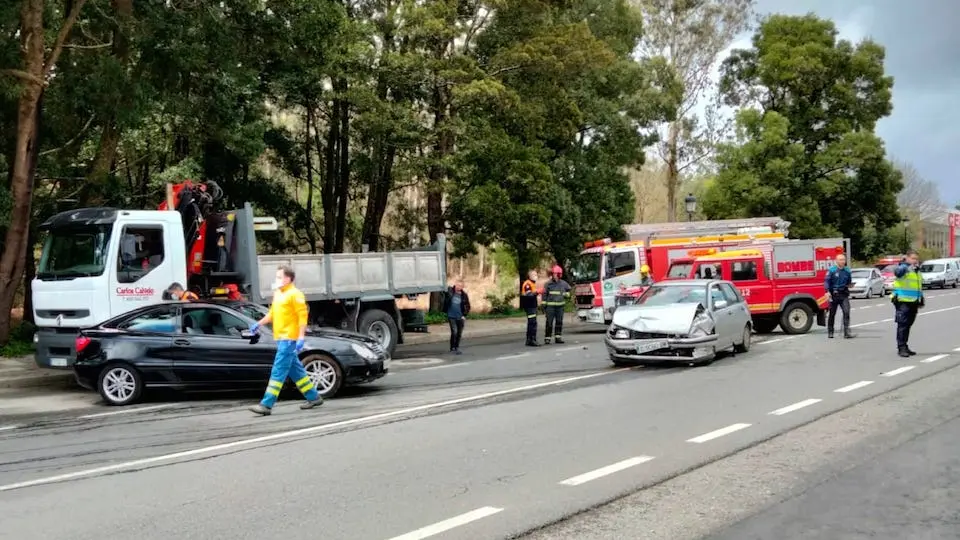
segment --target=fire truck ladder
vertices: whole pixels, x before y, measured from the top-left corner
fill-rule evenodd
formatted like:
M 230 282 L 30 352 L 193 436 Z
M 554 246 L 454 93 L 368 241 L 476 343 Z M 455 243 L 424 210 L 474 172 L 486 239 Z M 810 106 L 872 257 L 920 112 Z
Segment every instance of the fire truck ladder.
M 786 233 L 790 223 L 779 217 L 761 217 L 756 218 L 702 221 L 627 225 L 624 228 L 630 240 L 647 240 L 661 238 L 696 236 L 713 236 L 743 234 L 752 229 L 768 228 L 770 232 L 781 232 Z

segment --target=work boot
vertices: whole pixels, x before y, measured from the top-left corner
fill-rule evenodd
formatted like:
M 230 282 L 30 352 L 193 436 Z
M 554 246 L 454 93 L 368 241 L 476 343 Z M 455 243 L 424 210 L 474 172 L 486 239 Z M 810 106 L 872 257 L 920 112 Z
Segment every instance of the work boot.
M 323 405 L 324 401 L 322 397 L 318 396 L 318 398 L 314 400 L 309 400 L 305 402 L 300 405 L 300 409 L 307 410 Z
M 828 329 L 828 338 L 833 339 L 834 337 L 834 332 L 832 329 Z
M 545 338 L 544 343 L 544 345 L 550 345 L 551 343 L 551 338 L 547 337 L 549 338 Z
M 909 351 L 906 347 L 899 349 L 898 354 L 898 356 L 906 358 L 911 356 Z
M 565 343 L 563 339 L 559 337 L 558 336 L 555 340 L 556 345 L 557 344 L 561 344 Z
M 532 340 L 528 340 L 527 342 L 526 340 L 526 346 L 531 347 L 539 347 L 539 345 L 537 342 Z
M 917 353 L 907 347 L 906 350 L 908 352 L 909 356 L 913 356 L 917 355 Z
M 844 332 L 844 338 L 847 339 L 852 339 L 856 337 L 856 335 L 850 332 L 849 329 L 845 329 Z
M 257 404 L 257 405 L 250 407 L 249 410 L 254 413 L 261 416 L 268 416 L 272 413 L 272 409 L 261 404 Z

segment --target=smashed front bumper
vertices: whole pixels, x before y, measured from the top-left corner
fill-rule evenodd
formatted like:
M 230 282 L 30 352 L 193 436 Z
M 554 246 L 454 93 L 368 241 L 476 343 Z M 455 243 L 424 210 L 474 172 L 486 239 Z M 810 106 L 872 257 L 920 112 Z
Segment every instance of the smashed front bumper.
M 707 360 L 714 357 L 717 338 L 715 334 L 692 337 L 678 337 L 643 339 L 619 339 L 606 335 L 605 344 L 611 359 L 621 362 L 633 363 L 674 361 L 687 363 Z

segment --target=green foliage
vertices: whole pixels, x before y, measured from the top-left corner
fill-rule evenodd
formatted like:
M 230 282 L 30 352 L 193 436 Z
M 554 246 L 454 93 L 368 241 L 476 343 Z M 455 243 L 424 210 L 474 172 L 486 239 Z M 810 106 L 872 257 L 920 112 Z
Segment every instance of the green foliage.
M 890 114 L 893 79 L 884 73 L 884 48 L 868 40 L 855 45 L 838 39 L 834 23 L 809 15 L 800 17 L 775 15 L 764 20 L 753 39 L 752 49 L 735 51 L 722 67 L 722 88 L 727 104 L 743 107 L 737 115 L 737 142 L 719 147 L 717 161 L 720 173 L 702 200 L 704 213 L 710 218 L 779 215 L 791 221 L 791 234 L 799 238 L 842 234 L 851 239 L 856 257 L 866 255 L 865 249 L 879 249 L 880 244 L 865 242 L 869 227 L 881 234 L 900 220 L 895 197 L 902 187 L 900 173 L 887 161 L 883 143 L 873 132 L 878 120 Z

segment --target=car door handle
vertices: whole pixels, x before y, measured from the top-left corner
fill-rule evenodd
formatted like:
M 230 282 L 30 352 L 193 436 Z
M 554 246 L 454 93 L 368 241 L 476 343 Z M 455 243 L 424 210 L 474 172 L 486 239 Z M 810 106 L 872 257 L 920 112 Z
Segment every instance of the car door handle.
M 174 342 L 175 345 L 184 346 L 188 346 L 190 345 L 190 341 L 186 339 L 175 339 Z

